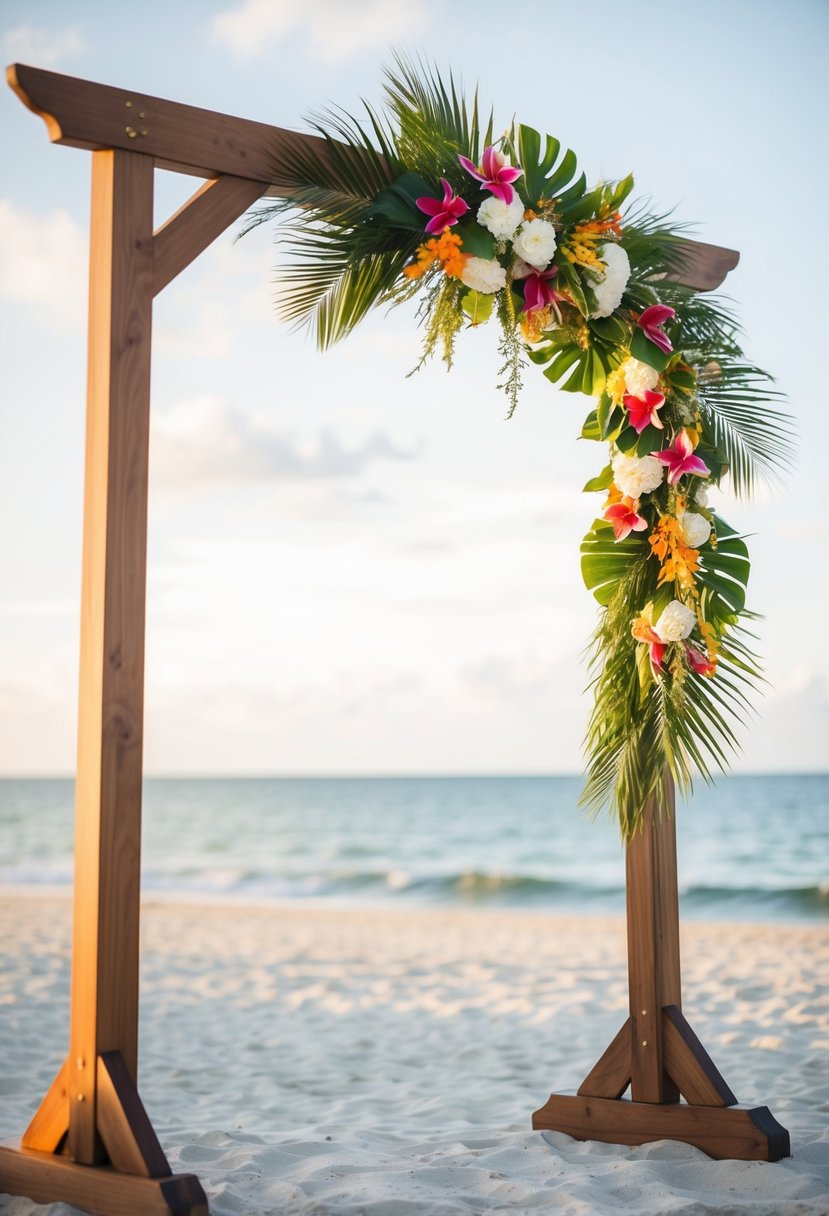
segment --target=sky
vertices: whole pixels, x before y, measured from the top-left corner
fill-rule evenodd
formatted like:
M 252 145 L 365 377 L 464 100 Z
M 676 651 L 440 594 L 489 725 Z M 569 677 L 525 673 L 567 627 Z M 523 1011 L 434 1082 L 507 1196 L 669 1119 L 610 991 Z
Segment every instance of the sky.
M 606 461 L 598 446 L 577 439 L 588 399 L 559 392 L 531 368 L 518 412 L 506 422 L 494 327 L 464 333 L 451 375 L 437 362 L 409 378 L 421 339 L 411 309 L 373 315 L 347 342 L 324 354 L 278 319 L 273 304 L 279 255 L 274 229 L 261 229 L 236 243 L 230 230 L 161 294 L 154 309 L 145 718 L 145 771 L 158 774 L 577 773 L 590 700 L 582 654 L 597 616 L 579 577 L 578 548 L 597 506 L 580 488 Z M 785 488 L 747 503 L 717 496 L 723 515 L 752 538 L 751 595 L 769 684 L 734 766 L 739 771 L 824 770 L 829 729 L 824 415 L 828 241 L 821 235 L 829 191 L 826 149 L 829 8 L 823 0 L 594 3 L 451 4 L 446 0 L 315 0 L 146 1 L 138 10 L 91 0 L 0 0 L 0 36 L 7 64 L 16 61 L 299 130 L 313 111 L 333 103 L 356 113 L 362 97 L 377 101 L 391 48 L 423 54 L 479 90 L 501 129 L 515 115 L 573 148 L 591 181 L 635 173 L 637 194 L 697 225 L 698 238 L 742 251 L 726 287 L 745 325 L 748 356 L 774 374 L 797 420 L 800 455 Z M 6 88 L 0 98 L 0 776 L 72 773 L 76 731 L 90 153 L 49 144 L 45 126 Z M 156 210 L 161 223 L 195 187 L 194 180 L 157 171 Z

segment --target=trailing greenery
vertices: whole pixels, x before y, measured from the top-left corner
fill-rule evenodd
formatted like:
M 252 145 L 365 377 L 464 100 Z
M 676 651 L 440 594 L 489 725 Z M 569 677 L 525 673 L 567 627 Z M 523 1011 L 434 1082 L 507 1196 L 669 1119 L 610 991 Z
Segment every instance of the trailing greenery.
M 588 660 L 595 701 L 586 736 L 587 778 L 583 801 L 593 811 L 609 805 L 628 839 L 648 809 L 667 810 L 665 770 L 685 792 L 695 776 L 726 768 L 761 676 L 745 601 L 750 565 L 746 543 L 708 502 L 707 491 L 727 478 L 738 496 L 780 479 L 792 461 L 792 426 L 770 376 L 747 361 L 729 300 L 694 290 L 688 228 L 644 202 L 630 202 L 633 177 L 589 187 L 575 155 L 552 137 L 516 121 L 494 141 L 492 116 L 481 119 L 476 94 L 468 104 L 453 75 L 446 80 L 430 65 L 398 56 L 386 72 L 382 110 L 364 103 L 361 117 L 330 109 L 311 120 L 319 144 L 299 144 L 273 168 L 285 196 L 252 214 L 247 228 L 277 219 L 288 263 L 280 270 L 280 312 L 287 321 L 311 328 L 321 349 L 345 337 L 374 307 L 418 299 L 424 362 L 437 353 L 451 367 L 457 337 L 469 326 L 498 325 L 502 388 L 512 417 L 530 363 L 561 390 L 594 398 L 580 434 L 609 446 L 609 461 L 584 489 L 605 499 L 582 545 L 582 574 L 600 609 Z

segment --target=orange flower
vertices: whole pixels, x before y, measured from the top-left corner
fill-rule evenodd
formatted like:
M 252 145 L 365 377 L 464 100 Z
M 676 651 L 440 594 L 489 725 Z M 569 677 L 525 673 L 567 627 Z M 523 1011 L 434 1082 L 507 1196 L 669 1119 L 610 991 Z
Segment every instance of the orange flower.
M 674 516 L 664 516 L 659 521 L 648 539 L 653 554 L 660 563 L 659 585 L 672 582 L 694 595 L 696 594 L 694 575 L 699 566 L 699 551 L 686 545 L 683 539 L 679 522 Z
M 467 255 L 462 253 L 462 238 L 448 228 L 444 232 L 419 247 L 416 252 L 416 261 L 403 268 L 403 275 L 412 280 L 418 279 L 436 262 L 440 262 L 442 268 L 449 277 L 460 277 Z

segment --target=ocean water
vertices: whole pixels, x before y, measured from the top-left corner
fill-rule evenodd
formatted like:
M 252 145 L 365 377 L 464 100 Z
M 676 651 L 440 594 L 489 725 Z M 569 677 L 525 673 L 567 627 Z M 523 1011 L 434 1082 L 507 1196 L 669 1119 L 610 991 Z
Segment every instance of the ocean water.
M 413 904 L 529 908 L 579 914 L 624 913 L 624 856 L 616 825 L 607 818 L 592 819 L 576 808 L 581 781 L 574 777 L 503 777 L 256 779 L 147 779 L 144 792 L 143 886 L 153 896 L 215 900 L 308 901 L 356 905 Z M 829 775 L 726 776 L 713 789 L 702 786 L 678 812 L 679 868 L 682 916 L 705 919 L 829 921 Z M 68 886 L 72 879 L 73 784 L 69 780 L 0 780 L 0 887 Z

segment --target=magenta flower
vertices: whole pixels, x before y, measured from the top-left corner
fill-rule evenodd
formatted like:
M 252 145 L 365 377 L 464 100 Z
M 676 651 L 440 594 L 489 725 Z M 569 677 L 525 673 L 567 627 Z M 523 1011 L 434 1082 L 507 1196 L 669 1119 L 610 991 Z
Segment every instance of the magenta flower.
M 661 408 L 665 401 L 664 395 L 652 390 L 645 390 L 643 398 L 630 394 L 626 394 L 623 399 L 625 406 L 629 413 L 629 421 L 639 435 L 649 424 L 659 429 L 664 429 L 664 425 L 660 419 L 657 411 Z
M 638 514 L 631 503 L 631 499 L 622 499 L 622 501 L 607 507 L 602 517 L 613 525 L 615 541 L 623 540 L 633 531 L 644 531 L 648 526 L 647 520 Z
M 710 476 L 710 470 L 699 457 L 695 456 L 692 442 L 686 430 L 679 431 L 673 443 L 670 447 L 659 452 L 651 453 L 655 458 L 668 468 L 667 478 L 670 485 L 676 485 L 680 477 L 687 474 L 702 477 Z
M 553 288 L 550 282 L 558 273 L 558 268 L 554 265 L 541 272 L 534 271 L 526 276 L 524 290 L 524 306 L 523 311 L 527 313 L 553 305 L 562 298 Z
M 522 169 L 508 165 L 506 159 L 493 145 L 488 145 L 484 152 L 480 169 L 464 156 L 459 156 L 459 160 L 464 169 L 474 178 L 481 183 L 481 190 L 488 190 L 508 205 L 512 203 L 515 193 L 511 184 L 521 176 Z
M 429 234 L 441 233 L 448 227 L 454 224 L 470 210 L 469 205 L 457 195 L 453 194 L 452 187 L 446 179 L 440 178 L 443 189 L 443 200 L 436 199 L 426 196 L 419 197 L 415 200 L 418 208 L 426 214 L 432 217 L 426 225 L 425 230 Z
M 716 668 L 716 663 L 712 661 L 701 651 L 695 646 L 690 643 L 684 642 L 687 660 L 695 673 L 711 678 L 715 674 Z
M 637 323 L 648 339 L 652 342 L 665 354 L 670 354 L 673 349 L 670 339 L 662 332 L 661 326 L 676 316 L 675 310 L 665 305 L 657 304 L 649 307 L 642 312 L 638 319 Z

